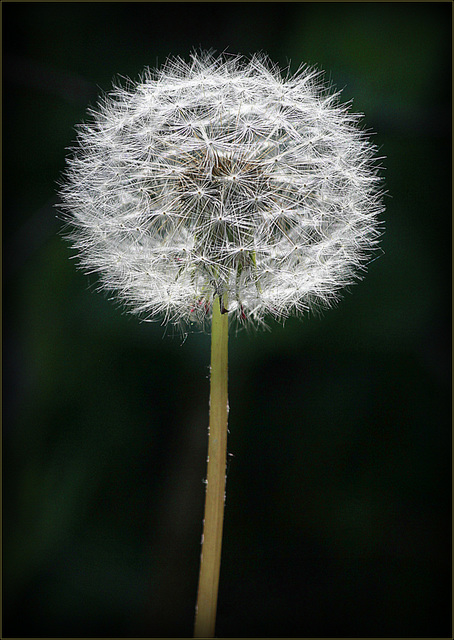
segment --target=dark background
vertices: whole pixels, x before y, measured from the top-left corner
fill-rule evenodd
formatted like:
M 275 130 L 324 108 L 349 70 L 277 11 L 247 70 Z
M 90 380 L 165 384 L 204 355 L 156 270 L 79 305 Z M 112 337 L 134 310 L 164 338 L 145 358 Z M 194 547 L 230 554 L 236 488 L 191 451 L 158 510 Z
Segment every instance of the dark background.
M 139 323 L 94 289 L 97 281 L 77 272 L 55 214 L 56 186 L 76 125 L 117 74 L 137 78 L 144 66 L 163 62 L 169 54 L 187 55 L 195 46 L 248 54 L 262 49 L 283 67 L 306 62 L 320 66 L 364 118 L 383 154 L 387 190 L 383 255 L 371 264 L 367 275 L 336 308 L 317 316 L 270 325 L 270 332 L 233 332 L 230 341 L 230 424 L 227 499 L 217 625 L 220 637 L 451 637 L 450 469 L 451 461 L 450 389 L 451 91 L 451 4 L 207 3 L 3 3 L 3 275 L 4 279 L 3 546 L 3 636 L 191 637 L 198 576 L 207 438 L 209 335 L 193 333 L 184 341 L 158 324 Z

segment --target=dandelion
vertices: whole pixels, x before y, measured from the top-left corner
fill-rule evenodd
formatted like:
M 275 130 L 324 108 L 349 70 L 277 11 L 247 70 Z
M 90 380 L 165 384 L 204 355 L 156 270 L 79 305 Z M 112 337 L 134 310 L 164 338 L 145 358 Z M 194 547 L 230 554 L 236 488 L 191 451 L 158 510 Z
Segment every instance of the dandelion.
M 166 323 L 203 326 L 212 322 L 212 352 L 208 480 L 196 627 L 196 635 L 214 636 L 224 499 L 227 420 L 227 357 L 228 321 L 260 327 L 269 316 L 282 319 L 334 303 L 342 290 L 360 277 L 378 244 L 380 233 L 379 215 L 383 210 L 376 151 L 359 125 L 360 118 L 326 85 L 321 72 L 303 65 L 294 76 L 285 75 L 262 54 L 248 58 L 193 53 L 189 62 L 171 57 L 160 70 L 145 69 L 139 82 L 116 86 L 91 113 L 91 121 L 79 127 L 78 141 L 69 160 L 61 193 L 68 234 L 84 271 L 98 273 L 100 287 L 114 293 L 129 311 L 146 320 L 162 319 Z

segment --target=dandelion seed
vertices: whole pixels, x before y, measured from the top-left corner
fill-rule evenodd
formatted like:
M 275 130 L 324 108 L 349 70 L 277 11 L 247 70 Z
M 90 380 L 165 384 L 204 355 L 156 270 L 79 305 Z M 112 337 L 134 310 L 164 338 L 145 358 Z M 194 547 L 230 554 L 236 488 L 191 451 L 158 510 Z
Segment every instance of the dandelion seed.
M 383 209 L 375 149 L 358 125 L 358 118 L 325 87 L 321 73 L 304 66 L 292 77 L 282 78 L 279 71 L 264 55 L 250 58 L 193 55 L 190 62 L 171 57 L 160 70 L 145 69 L 139 82 L 116 88 L 91 112 L 92 122 L 80 126 L 77 143 L 69 160 L 61 194 L 68 233 L 84 270 L 99 273 L 101 287 L 115 293 L 130 311 L 150 321 L 164 316 L 173 322 L 205 323 L 212 315 L 205 312 L 205 304 L 211 308 L 215 295 L 227 295 L 230 316 L 243 323 L 262 324 L 268 314 L 279 319 L 336 301 L 342 288 L 359 278 L 378 244 L 380 233 L 379 215 Z

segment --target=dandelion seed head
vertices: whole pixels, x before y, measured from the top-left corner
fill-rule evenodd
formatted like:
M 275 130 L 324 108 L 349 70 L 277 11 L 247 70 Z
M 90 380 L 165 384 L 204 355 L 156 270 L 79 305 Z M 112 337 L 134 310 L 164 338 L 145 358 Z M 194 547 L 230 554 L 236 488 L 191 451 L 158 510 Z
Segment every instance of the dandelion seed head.
M 170 57 L 159 71 L 146 68 L 138 82 L 115 87 L 90 113 L 90 121 L 79 127 L 77 142 L 68 161 L 61 193 L 63 216 L 68 225 L 68 236 L 85 271 L 99 274 L 100 287 L 114 293 L 128 310 L 147 320 L 163 318 L 165 322 L 203 324 L 209 320 L 214 299 L 223 295 L 230 315 L 243 324 L 261 325 L 269 314 L 279 319 L 335 303 L 342 289 L 359 278 L 379 243 L 382 194 L 376 150 L 359 125 L 359 116 L 351 112 L 326 85 L 320 72 L 304 66 L 292 77 L 284 77 L 266 56 L 219 56 L 203 53 L 191 55 L 190 62 Z

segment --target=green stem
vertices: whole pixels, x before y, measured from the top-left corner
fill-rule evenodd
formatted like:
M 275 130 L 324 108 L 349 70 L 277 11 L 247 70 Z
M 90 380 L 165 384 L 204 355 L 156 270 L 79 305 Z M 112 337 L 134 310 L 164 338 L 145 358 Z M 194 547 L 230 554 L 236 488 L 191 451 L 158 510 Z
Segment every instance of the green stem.
M 194 637 L 199 638 L 203 637 L 210 638 L 214 637 L 221 554 L 223 520 L 224 514 L 228 408 L 227 385 L 228 357 L 228 313 L 221 313 L 220 299 L 216 298 L 213 302 L 211 345 L 210 408 L 207 478 L 203 535 Z

